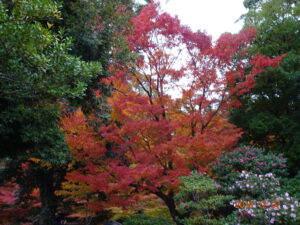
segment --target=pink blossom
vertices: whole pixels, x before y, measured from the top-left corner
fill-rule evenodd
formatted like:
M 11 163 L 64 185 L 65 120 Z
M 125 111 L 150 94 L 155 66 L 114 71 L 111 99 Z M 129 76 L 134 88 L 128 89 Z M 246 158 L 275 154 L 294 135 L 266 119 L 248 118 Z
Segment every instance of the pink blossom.
M 221 185 L 217 184 L 214 186 L 217 188 L 221 188 Z

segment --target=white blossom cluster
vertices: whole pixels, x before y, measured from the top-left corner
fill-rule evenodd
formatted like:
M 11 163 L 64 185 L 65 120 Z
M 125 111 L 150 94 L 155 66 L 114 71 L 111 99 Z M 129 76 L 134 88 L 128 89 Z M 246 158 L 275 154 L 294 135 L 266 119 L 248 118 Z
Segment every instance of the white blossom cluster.
M 280 189 L 280 185 L 279 181 L 272 173 L 268 173 L 264 175 L 259 175 L 243 171 L 240 175 L 241 181 L 236 181 L 234 185 L 228 188 L 230 191 L 235 189 L 240 191 L 251 192 L 256 189 L 256 193 L 260 193 L 260 196 L 265 196 L 266 199 L 262 201 L 255 200 L 247 201 L 239 201 L 235 200 L 230 203 L 233 206 L 238 209 L 241 218 L 260 218 L 265 220 L 266 224 L 273 224 L 277 221 L 281 221 L 289 218 L 293 219 L 297 217 L 296 213 L 297 209 L 300 205 L 298 201 L 287 193 L 285 193 L 282 197 L 279 193 Z
M 264 192 L 273 193 L 277 191 L 280 191 L 280 185 L 279 181 L 272 173 L 268 173 L 264 175 L 260 175 L 251 173 L 244 171 L 243 170 L 239 177 L 243 180 L 236 181 L 234 182 L 236 183 L 229 187 L 228 188 L 229 191 L 236 190 L 240 190 L 248 192 L 260 192 L 258 191 Z

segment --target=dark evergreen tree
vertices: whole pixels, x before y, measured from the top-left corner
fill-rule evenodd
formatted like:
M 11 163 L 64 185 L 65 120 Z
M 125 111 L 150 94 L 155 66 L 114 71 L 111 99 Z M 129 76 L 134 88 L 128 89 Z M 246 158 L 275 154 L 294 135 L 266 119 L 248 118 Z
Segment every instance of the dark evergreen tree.
M 257 26 L 257 37 L 254 42 L 252 48 L 253 54 L 258 52 L 273 57 L 286 54 L 286 56 L 281 63 L 279 68 L 275 69 L 270 69 L 266 72 L 259 75 L 256 79 L 256 87 L 248 94 L 242 97 L 243 108 L 233 110 L 231 121 L 243 128 L 245 132 L 243 141 L 280 152 L 283 152 L 288 159 L 288 164 L 290 172 L 294 175 L 300 168 L 299 164 L 300 156 L 300 40 L 299 36 L 300 28 L 300 1 L 278 0 L 248 0 L 243 3 L 248 8 L 248 12 L 243 16 L 245 27 L 252 26 Z

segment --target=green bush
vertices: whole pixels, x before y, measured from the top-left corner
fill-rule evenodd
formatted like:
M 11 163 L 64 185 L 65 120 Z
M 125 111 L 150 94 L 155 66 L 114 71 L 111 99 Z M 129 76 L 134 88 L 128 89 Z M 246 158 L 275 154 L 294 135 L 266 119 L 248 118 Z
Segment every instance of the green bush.
M 173 225 L 172 221 L 169 220 L 169 219 L 161 217 L 155 217 L 153 218 L 143 214 L 137 214 L 127 218 L 123 223 L 123 225 Z
M 300 170 L 296 176 L 292 178 L 288 178 L 284 179 L 283 183 L 282 190 L 289 193 L 294 197 L 300 199 Z
M 182 215 L 186 215 L 186 218 L 179 220 L 185 225 L 220 225 L 224 224 L 218 219 L 226 215 L 221 215 L 220 210 L 229 206 L 229 202 L 232 198 L 232 196 L 226 196 L 219 193 L 218 192 L 219 185 L 212 179 L 208 177 L 202 175 L 194 171 L 191 176 L 180 177 L 179 180 L 183 183 L 180 187 L 180 191 L 178 195 L 176 195 L 176 199 L 179 205 L 178 210 L 180 210 Z

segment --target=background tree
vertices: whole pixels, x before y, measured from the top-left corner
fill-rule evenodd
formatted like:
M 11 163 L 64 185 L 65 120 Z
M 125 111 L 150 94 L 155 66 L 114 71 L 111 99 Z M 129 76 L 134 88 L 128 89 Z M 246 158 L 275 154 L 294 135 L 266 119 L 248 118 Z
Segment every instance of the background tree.
M 273 57 L 286 53 L 286 56 L 281 63 L 279 68 L 274 69 L 270 69 L 256 77 L 256 86 L 247 94 L 240 98 L 243 107 L 238 109 L 234 109 L 232 114 L 231 121 L 244 130 L 243 141 L 280 152 L 283 152 L 288 159 L 288 166 L 291 174 L 296 174 L 299 169 L 300 133 L 299 123 L 300 119 L 299 109 L 300 103 L 299 99 L 300 93 L 300 72 L 299 55 L 300 51 L 299 32 L 300 27 L 299 20 L 300 6 L 299 1 L 275 0 L 269 0 L 265 1 L 245 1 L 244 4 L 248 8 L 248 12 L 243 16 L 245 27 L 253 26 L 257 26 L 257 36 L 251 48 L 251 52 L 254 54 L 258 52 Z
M 95 201 L 102 208 L 107 204 L 127 204 L 137 199 L 140 194 L 151 193 L 156 195 L 163 200 L 177 224 L 182 224 L 178 219 L 186 216 L 177 210 L 174 198 L 180 183 L 178 178 L 189 174 L 191 169 L 206 170 L 209 164 L 224 151 L 230 151 L 240 135 L 241 131 L 227 121 L 228 111 L 239 104 L 236 97 L 250 90 L 254 85 L 254 77 L 268 66 L 276 66 L 282 57 L 273 60 L 258 54 L 252 60 L 233 60 L 235 55 L 240 55 L 242 59 L 247 58 L 246 49 L 255 34 L 255 29 L 248 29 L 236 35 L 226 34 L 220 37 L 213 46 L 210 37 L 202 32 L 193 32 L 187 27 L 181 25 L 178 20 L 165 13 L 160 13 L 157 4 L 152 3 L 143 8 L 139 16 L 133 19 L 134 27 L 132 35 L 128 36 L 129 48 L 138 55 L 136 63 L 125 66 L 112 65 L 110 69 L 115 75 L 112 80 L 116 90 L 110 100 L 112 110 L 112 120 L 109 126 L 102 127 L 98 136 L 106 141 L 102 145 L 107 153 L 107 144 L 112 142 L 109 153 L 115 155 L 113 159 L 103 161 L 103 152 L 89 157 L 95 160 L 85 162 L 83 166 L 67 176 L 69 182 L 83 182 L 89 185 L 93 193 L 103 193 L 98 195 L 102 202 Z M 181 95 L 176 99 L 172 98 L 169 91 L 179 86 Z M 90 154 L 84 146 L 77 149 L 84 154 Z M 245 76 L 245 69 L 249 64 L 254 67 Z M 79 139 L 80 134 L 75 127 L 75 134 L 69 136 Z M 70 116 L 68 124 L 74 124 Z M 237 79 L 241 82 L 236 84 Z M 187 80 L 186 85 L 182 83 Z
M 62 103 L 74 99 L 83 97 L 88 83 L 95 75 L 100 73 L 101 67 L 100 63 L 91 62 L 87 63 L 67 53 L 70 49 L 70 40 L 63 37 L 63 33 L 55 34 L 51 31 L 51 24 L 60 17 L 59 8 L 62 4 L 47 0 L 33 0 L 28 1 L 0 1 L 0 8 L 0 88 L 0 134 L 1 158 L 5 160 L 5 168 L 1 170 L 1 181 L 9 179 L 19 184 L 21 190 L 20 197 L 27 192 L 31 193 L 31 189 L 37 186 L 40 190 L 40 197 L 42 205 L 38 224 L 53 224 L 54 216 L 57 205 L 57 198 L 54 194 L 65 174 L 60 172 L 71 158 L 70 153 L 64 139 L 64 135 L 58 127 L 61 108 Z M 22 167 L 23 162 L 28 162 L 30 169 L 25 172 Z
M 71 37 L 73 41 L 71 48 L 71 54 L 81 57 L 81 59 L 87 62 L 94 61 L 100 62 L 102 66 L 101 72 L 91 79 L 85 92 L 85 97 L 81 99 L 77 99 L 73 101 L 73 105 L 81 106 L 85 113 L 96 113 L 99 117 L 104 118 L 108 113 L 105 97 L 109 95 L 110 87 L 103 84 L 100 80 L 111 75 L 107 67 L 113 63 L 124 63 L 131 60 L 131 55 L 124 37 L 131 27 L 130 20 L 140 6 L 133 0 L 93 0 L 89 1 L 81 0 L 72 0 L 70 1 L 62 1 L 62 9 L 61 9 L 63 20 L 56 21 L 55 25 L 56 29 L 63 28 L 67 36 Z M 100 91 L 102 95 L 95 95 Z
M 123 40 L 123 36 L 130 28 L 129 21 L 134 11 L 135 4 L 130 0 L 111 1 L 105 0 L 79 1 L 16 1 L 6 0 L 1 2 L 1 47 L 1 77 L 0 112 L 1 116 L 0 131 L 1 157 L 5 158 L 5 170 L 3 170 L 3 180 L 13 177 L 14 181 L 21 185 L 21 193 L 30 193 L 30 189 L 37 186 L 44 191 L 40 191 L 43 207 L 40 224 L 52 223 L 54 214 L 58 199 L 54 194 L 55 190 L 59 188 L 66 172 L 67 165 L 71 159 L 71 155 L 67 146 L 62 132 L 58 127 L 62 110 L 71 112 L 80 105 L 85 113 L 93 112 L 97 117 L 106 118 L 108 110 L 105 100 L 105 96 L 109 95 L 109 87 L 98 81 L 110 75 L 106 66 L 114 62 L 122 63 L 129 59 L 127 44 Z M 30 163 L 30 172 L 24 173 L 21 167 L 22 163 L 27 161 Z M 71 37 L 72 41 L 66 37 Z

